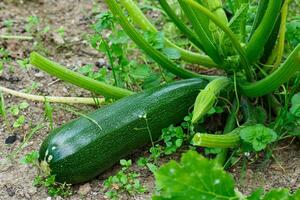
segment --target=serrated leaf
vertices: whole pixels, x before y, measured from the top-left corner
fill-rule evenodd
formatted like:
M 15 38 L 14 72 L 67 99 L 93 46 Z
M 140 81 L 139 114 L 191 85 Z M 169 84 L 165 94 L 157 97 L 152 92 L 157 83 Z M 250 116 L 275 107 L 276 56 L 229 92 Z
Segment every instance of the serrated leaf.
M 252 148 L 256 151 L 260 151 L 264 149 L 269 144 L 277 140 L 277 133 L 273 130 L 264 126 L 265 125 L 259 124 L 255 124 L 257 125 L 253 125 L 245 127 L 240 131 L 240 136 L 243 141 L 249 144 L 251 144 Z
M 182 156 L 180 163 L 178 163 L 175 161 L 171 161 L 167 164 L 161 167 L 155 174 L 156 182 L 157 186 L 161 189 L 161 193 L 152 199 L 159 200 L 164 199 L 193 200 L 200 199 L 213 200 L 237 200 L 239 199 L 235 192 L 234 187 L 234 181 L 232 176 L 226 173 L 218 163 L 213 160 L 208 160 L 194 151 L 189 151 Z

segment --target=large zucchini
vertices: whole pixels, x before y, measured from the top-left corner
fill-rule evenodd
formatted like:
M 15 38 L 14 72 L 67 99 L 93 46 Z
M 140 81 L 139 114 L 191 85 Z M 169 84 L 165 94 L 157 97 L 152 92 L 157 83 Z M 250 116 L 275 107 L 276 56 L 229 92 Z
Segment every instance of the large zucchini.
M 205 88 L 206 82 L 200 79 L 189 79 L 176 82 L 148 90 L 144 92 L 124 98 L 112 104 L 99 109 L 85 117 L 81 117 L 66 124 L 50 133 L 43 143 L 40 149 L 40 164 L 43 169 L 55 175 L 58 182 L 77 183 L 87 181 L 98 175 L 129 154 L 138 148 L 146 144 L 150 143 L 150 132 L 153 140 L 157 140 L 161 134 L 161 129 L 173 123 L 179 123 L 187 113 L 194 101 L 200 89 Z

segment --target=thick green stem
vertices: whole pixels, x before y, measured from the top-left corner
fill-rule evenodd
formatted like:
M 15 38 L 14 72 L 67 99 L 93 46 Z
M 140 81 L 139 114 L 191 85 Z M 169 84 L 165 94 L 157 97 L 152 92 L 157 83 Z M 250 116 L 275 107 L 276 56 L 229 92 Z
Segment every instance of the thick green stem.
M 166 13 L 172 21 L 178 28 L 182 33 L 184 33 L 187 38 L 194 44 L 198 47 L 198 48 L 203 49 L 201 42 L 195 33 L 184 24 L 177 16 L 168 3 L 167 0 L 159 0 L 159 2 L 161 6 Z
M 236 115 L 238 107 L 237 105 L 238 105 L 236 100 L 234 100 L 232 106 L 231 111 L 228 118 L 227 119 L 226 124 L 224 128 L 223 134 L 227 134 L 231 132 L 236 126 Z M 216 159 L 218 163 L 223 166 L 225 163 L 228 151 L 228 149 L 224 148 L 223 148 L 220 153 L 218 153 L 215 159 Z
M 228 26 L 221 21 L 210 11 L 206 8 L 204 7 L 200 4 L 193 0 L 182 0 L 188 3 L 191 6 L 198 10 L 205 15 L 220 28 L 220 29 L 224 31 L 224 32 L 228 37 L 231 41 L 233 45 L 239 54 L 241 58 L 242 63 L 247 76 L 248 80 L 252 80 L 253 79 L 250 67 L 248 61 L 248 59 L 243 48 L 241 46 L 236 36 Z
M 285 39 L 286 27 L 286 23 L 288 11 L 288 7 L 289 3 L 290 0 L 285 0 L 285 1 L 282 7 L 281 16 L 281 20 L 279 32 L 278 46 L 277 56 L 276 60 L 274 64 L 274 68 L 276 68 L 280 65 L 282 58 L 284 50 Z
M 245 48 L 246 55 L 248 60 L 249 60 L 250 64 L 257 62 L 262 55 L 264 48 L 265 45 L 268 40 L 269 36 L 270 36 L 275 25 L 278 17 L 279 16 L 282 2 L 281 0 L 269 0 L 269 2 L 267 8 L 261 21 L 259 25 L 256 29 Z
M 240 137 L 238 133 L 236 132 L 233 132 L 223 135 L 208 134 L 202 133 L 196 133 L 193 138 L 192 143 L 192 144 L 196 146 L 206 147 L 210 147 L 229 148 L 233 148 L 238 146 L 240 142 Z
M 73 71 L 54 62 L 49 60 L 46 58 L 35 52 L 33 52 L 30 56 L 30 60 L 31 64 L 48 73 L 60 79 L 78 86 L 82 88 L 86 89 L 97 94 L 101 94 L 108 97 L 116 98 L 120 98 L 134 94 L 134 92 L 125 89 L 112 86 L 95 80 L 78 73 Z
M 251 97 L 255 97 L 262 96 L 266 94 L 270 93 L 275 90 L 281 85 L 286 82 L 292 77 L 299 71 L 300 71 L 300 43 L 293 51 L 289 56 L 285 62 L 275 71 L 271 74 L 263 79 L 254 83 L 248 83 L 248 82 L 240 84 L 240 88 L 245 96 Z
M 160 65 L 172 73 L 182 78 L 200 77 L 205 79 L 210 80 L 214 79 L 216 77 L 207 76 L 198 74 L 177 66 L 176 64 L 169 59 L 163 54 L 151 46 L 143 37 L 129 22 L 126 17 L 122 12 L 122 10 L 115 0 L 105 0 L 111 11 L 118 19 L 121 26 L 122 26 L 124 30 L 132 40 L 154 60 Z
M 200 40 L 201 43 L 203 47 L 203 51 L 215 61 L 218 65 L 222 65 L 224 58 L 219 54 L 218 50 L 217 45 L 214 41 L 212 34 L 212 33 L 209 29 L 209 21 L 204 19 L 206 19 L 205 15 L 203 18 L 203 14 L 199 12 L 193 7 L 183 0 L 178 0 L 179 3 L 182 9 L 185 13 L 192 25 L 195 32 Z
M 142 30 L 147 31 L 154 32 L 154 33 L 159 31 L 152 24 L 145 16 L 136 4 L 131 0 L 120 0 L 120 3 L 125 7 L 134 23 L 138 25 Z M 191 52 L 181 48 L 169 40 L 165 38 L 165 42 L 166 46 L 176 49 L 180 54 L 181 55 L 181 59 L 191 63 L 199 64 L 203 65 L 207 67 L 217 67 L 217 65 L 208 56 L 197 53 Z M 115 0 L 111 0 L 110 2 L 106 0 L 107 4 L 110 5 L 116 4 Z M 114 14 L 115 10 L 110 9 Z M 121 8 L 119 11 L 122 12 Z
M 255 18 L 251 28 L 251 33 L 250 31 L 249 39 L 250 39 L 261 22 L 262 20 L 268 5 L 269 0 L 259 0 L 258 3 L 257 10 L 255 14 Z

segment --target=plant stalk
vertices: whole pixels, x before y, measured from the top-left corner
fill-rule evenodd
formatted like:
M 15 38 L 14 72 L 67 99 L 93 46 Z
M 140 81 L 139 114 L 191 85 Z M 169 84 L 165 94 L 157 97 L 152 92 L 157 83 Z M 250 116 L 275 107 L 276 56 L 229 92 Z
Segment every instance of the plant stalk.
M 78 73 L 73 71 L 54 62 L 49 60 L 46 58 L 35 52 L 33 52 L 30 56 L 30 60 L 31 64 L 48 73 L 51 75 L 56 77 L 67 82 L 69 82 L 80 87 L 88 90 L 97 94 L 101 94 L 105 96 L 115 98 L 117 99 L 134 94 L 135 93 L 126 89 L 120 88 L 103 83 L 90 78 Z
M 125 7 L 134 23 L 138 25 L 141 29 L 145 31 L 149 31 L 154 33 L 158 32 L 158 31 L 145 16 L 136 4 L 131 0 L 120 0 L 120 3 Z M 169 40 L 165 38 L 165 43 L 168 47 L 176 49 L 180 54 L 181 55 L 181 59 L 191 63 L 198 64 L 200 64 L 206 67 L 217 67 L 217 65 L 212 59 L 205 55 L 202 55 L 198 53 L 191 52 L 181 48 Z M 106 1 L 108 5 L 116 4 L 115 0 L 111 0 L 110 2 Z M 119 9 L 117 9 L 121 12 L 123 10 Z M 114 14 L 114 10 L 111 9 L 111 10 Z
M 0 35 L 0 38 L 3 39 L 8 39 L 23 40 L 33 40 L 33 37 L 31 36 L 26 36 L 12 35 Z
M 291 78 L 299 71 L 300 71 L 300 43 L 293 51 L 282 65 L 271 74 L 263 79 L 254 83 L 244 82 L 246 83 L 240 83 L 240 88 L 245 96 L 252 97 L 258 97 L 270 93 L 275 90 L 281 85 L 286 82 Z
M 0 86 L 0 90 L 4 92 L 12 95 L 34 101 L 46 102 L 57 103 L 76 104 L 82 104 L 93 105 L 97 105 L 105 102 L 105 99 L 103 98 L 94 98 L 74 97 L 64 97 L 50 96 L 46 96 L 34 95 L 21 92 L 10 89 Z

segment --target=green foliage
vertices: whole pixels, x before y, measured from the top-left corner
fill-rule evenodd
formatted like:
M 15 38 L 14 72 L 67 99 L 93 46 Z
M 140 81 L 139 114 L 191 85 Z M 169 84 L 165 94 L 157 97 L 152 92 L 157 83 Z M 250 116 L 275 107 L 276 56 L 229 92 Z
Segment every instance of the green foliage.
M 23 164 L 29 164 L 37 166 L 38 163 L 39 153 L 38 151 L 33 151 L 27 154 L 22 158 L 20 162 Z
M 49 195 L 52 197 L 60 196 L 65 198 L 66 197 L 71 196 L 73 193 L 72 189 L 70 184 L 66 184 L 64 183 L 62 184 L 55 181 L 55 175 L 51 175 L 47 177 L 43 177 L 38 175 L 39 176 L 36 176 L 33 182 L 33 185 L 37 187 L 41 187 L 41 186 L 46 188 Z
M 300 194 L 300 190 L 297 190 L 294 194 L 290 194 L 287 189 L 274 189 L 266 193 L 261 189 L 255 191 L 248 197 L 242 194 L 236 189 L 233 177 L 224 171 L 222 166 L 221 166 L 214 160 L 209 160 L 193 151 L 189 151 L 183 154 L 180 163 L 173 160 L 161 167 L 155 174 L 157 188 L 158 190 L 153 197 L 153 200 L 182 199 L 188 199 L 225 200 L 297 200 Z
M 9 51 L 1 47 L 0 48 L 0 75 L 2 74 L 5 66 L 11 62 L 10 53 Z
M 161 136 L 164 141 L 164 143 L 166 146 L 164 150 L 164 153 L 167 155 L 174 153 L 178 150 L 177 149 L 181 147 L 183 143 L 185 136 L 182 127 L 175 127 L 172 125 L 167 128 L 164 128 L 162 131 L 162 136 Z
M 294 116 L 300 118 L 300 93 L 295 94 L 292 98 L 291 101 L 291 103 L 292 105 L 290 109 L 290 113 Z
M 115 20 L 111 12 L 107 11 L 105 12 L 103 12 L 96 16 L 96 23 L 92 25 L 92 27 L 96 32 L 100 33 L 105 29 L 112 29 L 114 28 Z
M 106 190 L 105 194 L 109 199 L 113 199 L 114 200 L 119 199 L 119 195 L 125 192 L 126 192 L 130 195 L 132 195 L 140 193 L 145 193 L 146 189 L 141 183 L 139 179 L 140 175 L 140 174 L 133 172 L 132 173 L 129 169 L 132 165 L 132 161 L 130 160 L 125 160 L 123 159 L 119 161 L 122 167 L 122 168 L 116 175 L 112 176 L 111 176 L 103 182 L 104 189 Z
M 241 138 L 246 144 L 251 146 L 253 150 L 258 151 L 260 151 L 266 148 L 267 145 L 275 141 L 276 141 L 277 137 L 278 137 L 277 133 L 273 130 L 264 126 L 265 125 L 259 124 L 254 124 L 256 125 L 252 125 L 244 127 L 240 132 L 240 136 Z
M 17 60 L 17 62 L 22 69 L 27 70 L 29 69 L 31 65 L 30 66 L 30 62 L 29 58 L 26 58 L 22 60 Z
M 96 80 L 103 81 L 107 80 L 106 79 L 107 73 L 107 68 L 104 67 L 98 70 L 92 65 L 90 64 L 86 64 L 88 65 L 85 65 L 79 69 L 79 72 L 87 76 Z
M 29 16 L 27 19 L 27 22 L 25 26 L 25 28 L 26 32 L 31 33 L 32 33 L 36 32 L 40 23 L 40 21 L 39 17 L 35 16 L 31 15 L 33 16 Z
M 155 173 L 156 183 L 157 186 L 160 191 L 158 195 L 152 198 L 156 200 L 165 199 L 195 199 L 199 198 L 208 199 L 226 199 L 239 200 L 234 190 L 234 180 L 232 176 L 223 171 L 222 167 L 218 165 L 215 161 L 210 161 L 193 151 L 189 151 L 182 156 L 180 163 L 172 161 L 167 164 L 163 166 Z
M 286 38 L 289 45 L 290 50 L 294 49 L 300 42 L 300 16 L 297 16 L 292 19 L 292 20 L 287 23 L 286 27 L 287 29 Z
M 51 197 L 61 196 L 62 197 L 67 197 L 73 194 L 70 184 L 60 183 L 56 182 L 55 179 L 55 175 L 46 176 L 37 175 L 33 181 L 33 185 L 37 187 L 44 187 L 47 189 L 48 193 Z M 32 151 L 24 156 L 21 160 L 20 162 L 23 164 L 32 165 L 38 168 L 39 166 L 38 157 L 39 159 L 39 152 L 35 151 Z
M 119 87 L 130 88 L 130 89 L 143 87 L 143 89 L 159 85 L 161 78 L 155 73 L 152 70 L 149 66 L 140 64 L 137 62 L 128 60 L 128 57 L 131 53 L 132 46 L 126 33 L 115 26 L 116 20 L 110 12 L 102 13 L 96 16 L 96 22 L 91 26 L 95 33 L 90 36 L 90 43 L 93 48 L 100 52 L 105 54 L 108 59 L 108 63 L 101 67 L 101 69 L 95 69 L 92 64 L 84 66 L 78 71 L 94 79 L 113 84 Z M 145 33 L 145 37 L 147 37 L 150 42 L 155 43 L 156 47 L 160 49 L 164 47 L 164 41 L 162 36 L 158 34 Z M 175 58 L 177 53 L 171 50 L 167 50 L 171 57 Z M 104 30 L 108 30 L 111 31 L 108 36 Z
M 13 124 L 13 128 L 18 128 L 24 125 L 25 121 L 25 116 L 24 115 L 20 115 Z
M 15 116 L 19 115 L 20 111 L 20 110 L 24 110 L 28 108 L 29 106 L 29 104 L 25 101 L 21 102 L 20 104 L 16 105 L 12 105 L 9 109 L 9 110 L 13 116 Z
M 44 118 L 45 120 L 49 120 L 50 124 L 50 128 L 53 129 L 53 109 L 51 105 L 47 100 L 48 99 L 45 99 L 44 108 Z

